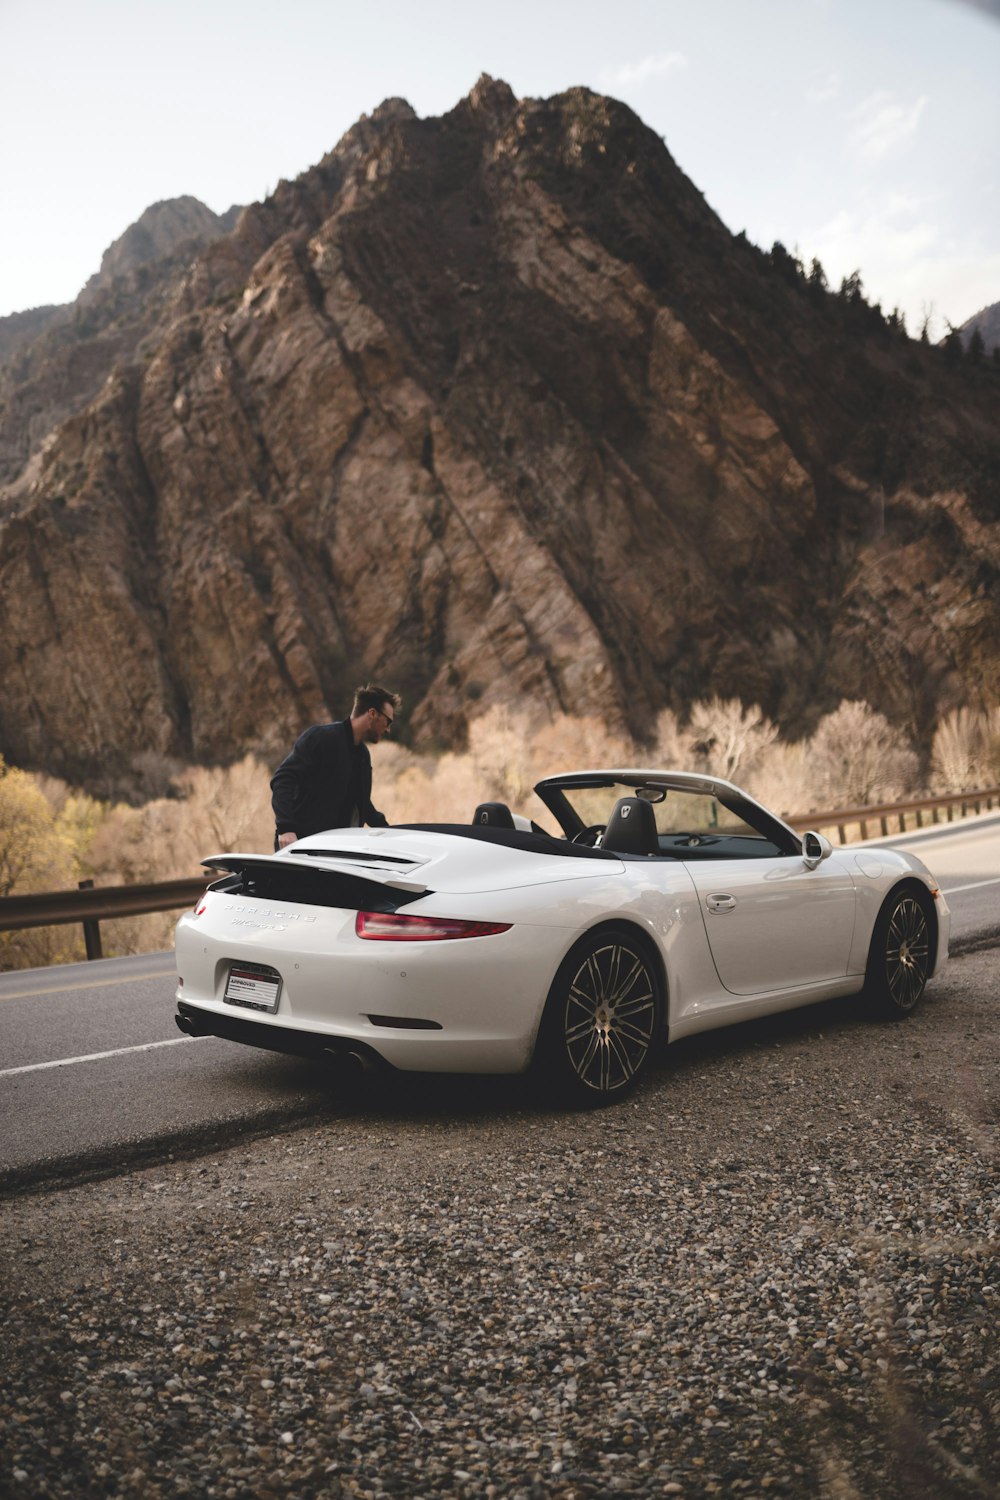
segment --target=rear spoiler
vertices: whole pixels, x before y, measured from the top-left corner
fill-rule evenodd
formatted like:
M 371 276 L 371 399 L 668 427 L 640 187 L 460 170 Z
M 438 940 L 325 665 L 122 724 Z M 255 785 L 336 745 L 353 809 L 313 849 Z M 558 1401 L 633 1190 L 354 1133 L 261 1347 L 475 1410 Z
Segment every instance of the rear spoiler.
M 201 862 L 206 868 L 237 875 L 258 869 L 285 870 L 292 866 L 306 871 L 321 878 L 325 873 L 349 875 L 413 895 L 423 895 L 430 891 L 425 883 L 400 875 L 380 862 L 376 864 L 363 857 L 324 851 L 321 862 L 314 856 L 243 854 L 219 854 L 204 858 Z

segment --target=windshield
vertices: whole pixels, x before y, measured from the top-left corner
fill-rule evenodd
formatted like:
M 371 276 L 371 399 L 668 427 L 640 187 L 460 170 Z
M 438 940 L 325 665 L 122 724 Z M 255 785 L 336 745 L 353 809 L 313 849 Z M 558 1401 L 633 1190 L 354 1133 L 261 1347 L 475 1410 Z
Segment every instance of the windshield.
M 643 800 L 651 800 L 658 835 L 722 833 L 752 838 L 764 838 L 763 834 L 727 808 L 713 795 L 693 790 L 649 788 Z M 616 803 L 620 798 L 638 795 L 634 787 L 617 782 L 607 786 L 595 787 L 571 787 L 562 789 L 566 801 L 585 827 L 607 824 Z
M 641 773 L 583 773 L 540 783 L 536 790 L 560 824 L 565 836 L 586 847 L 601 847 L 603 834 L 619 799 L 637 797 L 650 805 L 654 820 L 659 856 L 685 860 L 762 858 L 800 853 L 800 840 L 777 819 L 735 789 L 693 781 L 670 787 L 668 779 L 651 772 L 647 781 Z

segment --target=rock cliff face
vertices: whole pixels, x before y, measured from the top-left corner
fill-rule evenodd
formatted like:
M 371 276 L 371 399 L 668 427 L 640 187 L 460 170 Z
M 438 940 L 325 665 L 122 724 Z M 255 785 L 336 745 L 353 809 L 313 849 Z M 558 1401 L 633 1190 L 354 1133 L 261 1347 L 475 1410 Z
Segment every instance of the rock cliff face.
M 249 210 L 154 298 L 141 359 L 120 361 L 92 402 L 64 423 L 7 488 L 0 544 L 0 750 L 12 760 L 84 778 L 114 777 L 140 749 L 215 760 L 255 748 L 275 756 L 305 723 L 346 711 L 353 684 L 369 675 L 402 689 L 410 733 L 424 742 L 460 739 L 469 716 L 499 700 L 625 718 L 640 735 L 659 710 L 716 692 L 759 702 L 795 731 L 846 696 L 867 698 L 912 731 L 959 702 L 1000 697 L 1000 381 L 947 368 L 939 352 L 890 335 L 879 317 L 812 295 L 722 225 L 652 133 L 626 107 L 579 89 L 548 101 L 517 101 L 505 86 L 484 78 L 450 115 L 421 121 L 398 99 L 361 121 L 319 165 Z
M 29 345 L 43 334 L 47 328 L 69 316 L 69 308 L 57 305 L 50 305 L 0 317 L 0 369 L 19 350 Z
M 990 353 L 1000 350 L 1000 301 L 984 308 L 975 314 L 962 325 L 960 331 L 963 346 L 968 348 L 974 333 L 978 330 L 983 340 L 985 352 Z
M 192 196 L 155 204 L 105 252 L 100 271 L 93 276 L 73 304 L 41 308 L 0 319 L 0 515 L 12 503 L 1 487 L 22 475 L 26 464 L 66 418 L 83 409 L 97 394 L 113 369 L 145 353 L 143 340 L 161 325 L 191 261 L 208 243 L 233 229 L 240 210 L 236 207 L 219 217 Z M 28 475 L 29 483 L 36 477 L 37 464 Z
M 183 196 L 154 204 L 105 251 L 100 270 L 88 283 L 86 291 L 90 293 L 112 285 L 116 279 L 143 266 L 161 263 L 175 256 L 180 249 L 191 252 L 234 227 L 240 210 L 232 208 L 225 216 L 219 216 L 193 196 Z

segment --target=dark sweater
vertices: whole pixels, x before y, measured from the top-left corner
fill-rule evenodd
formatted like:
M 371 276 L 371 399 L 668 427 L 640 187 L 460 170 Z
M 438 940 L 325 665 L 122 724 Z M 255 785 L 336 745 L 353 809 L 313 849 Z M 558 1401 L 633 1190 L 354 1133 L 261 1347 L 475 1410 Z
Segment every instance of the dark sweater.
M 294 832 L 299 838 L 329 829 L 349 826 L 355 821 L 372 826 L 387 826 L 387 819 L 371 803 L 372 769 L 368 747 L 364 743 L 355 746 L 349 720 L 311 726 L 298 738 L 291 752 L 280 764 L 270 782 L 277 833 Z

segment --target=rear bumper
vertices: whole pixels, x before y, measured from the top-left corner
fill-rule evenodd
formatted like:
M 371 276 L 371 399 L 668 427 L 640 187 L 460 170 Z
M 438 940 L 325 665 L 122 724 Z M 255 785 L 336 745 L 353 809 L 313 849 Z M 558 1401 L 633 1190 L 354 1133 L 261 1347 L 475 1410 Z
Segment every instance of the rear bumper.
M 188 1036 L 214 1036 L 259 1048 L 306 1058 L 353 1058 L 364 1063 L 383 1063 L 401 1071 L 510 1074 L 524 1072 L 530 1063 L 536 1027 L 516 1036 L 491 1028 L 489 1034 L 452 1036 L 441 1030 L 408 1030 L 398 1026 L 385 1027 L 360 1020 L 349 1028 L 342 1024 L 290 1026 L 270 1017 L 258 1019 L 233 1014 L 231 1007 L 191 1002 L 178 997 L 175 1023 Z
M 333 1036 L 325 1036 L 277 1024 L 265 1024 L 233 1014 L 211 1011 L 185 1001 L 178 1001 L 175 1022 L 179 1030 L 188 1036 L 197 1037 L 213 1036 L 239 1043 L 303 1058 L 346 1059 L 353 1057 L 363 1063 L 385 1062 L 378 1053 L 364 1043 Z

